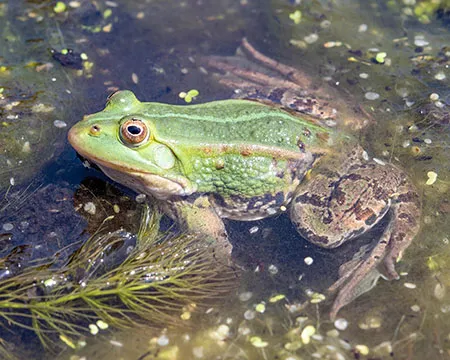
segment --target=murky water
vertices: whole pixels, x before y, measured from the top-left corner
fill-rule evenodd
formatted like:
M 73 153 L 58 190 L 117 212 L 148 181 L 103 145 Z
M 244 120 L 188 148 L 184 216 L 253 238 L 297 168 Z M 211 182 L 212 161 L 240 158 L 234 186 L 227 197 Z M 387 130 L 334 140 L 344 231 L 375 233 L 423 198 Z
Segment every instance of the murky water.
M 234 281 L 228 294 L 210 299 L 201 306 L 192 301 L 165 321 L 150 321 L 125 330 L 113 324 L 91 336 L 94 319 L 79 321 L 81 337 L 69 332 L 51 337 L 53 355 L 63 359 L 103 359 L 107 357 L 129 359 L 351 359 L 355 358 L 440 359 L 450 358 L 450 274 L 448 265 L 450 256 L 449 135 L 449 5 L 441 0 L 441 11 L 429 6 L 430 1 L 269 1 L 259 0 L 193 1 L 67 1 L 0 1 L 0 105 L 0 185 L 3 192 L 0 207 L 1 274 L 0 291 L 9 291 L 1 281 L 31 266 L 48 264 L 51 257 L 53 269 L 68 263 L 71 257 L 108 216 L 114 216 L 104 230 L 114 231 L 123 228 L 128 235 L 137 232 L 140 213 L 134 194 L 113 184 L 95 169 L 86 169 L 66 141 L 67 129 L 84 115 L 101 109 L 107 96 L 116 89 L 131 89 L 141 100 L 186 104 L 179 94 L 195 88 L 199 93 L 192 102 L 197 103 L 231 97 L 233 92 L 220 86 L 212 76 L 200 70 L 195 60 L 204 55 L 233 55 L 244 35 L 264 54 L 313 74 L 317 81 L 328 82 L 353 103 L 359 104 L 375 121 L 368 129 L 357 134 L 363 145 L 382 161 L 396 163 L 407 170 L 423 198 L 422 230 L 397 266 L 402 279 L 392 282 L 380 280 L 376 287 L 342 310 L 336 323 L 328 318 L 329 301 L 316 296 L 337 279 L 338 266 L 349 257 L 350 246 L 334 250 L 322 250 L 300 238 L 286 216 L 251 223 L 227 222 L 236 260 L 250 269 Z M 2 323 L 13 331 L 0 331 L 5 356 L 48 358 L 34 332 L 13 325 L 12 319 L 30 327 L 31 318 L 2 316 L 12 309 L 2 305 L 3 293 L 0 302 Z M 106 259 L 117 266 L 133 244 L 133 239 L 116 247 L 117 255 Z M 365 237 L 367 241 L 379 235 L 381 227 Z M 22 302 L 32 302 L 36 295 L 30 292 Z M 163 220 L 163 228 L 171 227 L 169 220 Z M 314 300 L 304 309 L 299 305 Z

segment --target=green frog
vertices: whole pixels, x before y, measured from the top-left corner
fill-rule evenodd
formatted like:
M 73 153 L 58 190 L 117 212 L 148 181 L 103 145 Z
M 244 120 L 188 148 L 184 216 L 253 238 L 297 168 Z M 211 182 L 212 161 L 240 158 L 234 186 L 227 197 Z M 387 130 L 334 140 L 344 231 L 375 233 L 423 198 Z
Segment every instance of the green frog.
M 319 113 L 304 108 L 299 110 L 285 105 L 245 99 L 231 99 L 186 106 L 139 101 L 131 91 L 114 92 L 108 99 L 104 110 L 87 116 L 71 128 L 68 135 L 69 141 L 78 153 L 97 165 L 110 178 L 157 201 L 163 211 L 189 232 L 199 234 L 210 242 L 218 259 L 229 259 L 232 251 L 222 218 L 245 221 L 261 219 L 286 212 L 301 235 L 314 244 L 327 248 L 334 248 L 365 233 L 388 214 L 389 220 L 383 234 L 367 255 L 354 261 L 344 269 L 332 290 L 338 292 L 330 312 L 333 319 L 341 308 L 354 299 L 362 282 L 377 268 L 389 279 L 398 279 L 394 264 L 409 245 L 419 229 L 420 207 L 418 194 L 405 172 L 395 165 L 371 160 L 355 138 L 349 132 L 336 130 L 333 126 L 327 126 L 325 121 L 338 119 L 335 111 L 324 112 L 317 97 L 313 98 Z M 237 73 L 253 76 L 255 71 L 236 68 Z M 265 58 L 269 65 L 279 70 L 281 65 Z M 243 87 L 254 88 L 247 78 Z M 219 67 L 221 61 L 214 59 L 213 63 Z M 285 75 L 292 76 L 292 70 Z

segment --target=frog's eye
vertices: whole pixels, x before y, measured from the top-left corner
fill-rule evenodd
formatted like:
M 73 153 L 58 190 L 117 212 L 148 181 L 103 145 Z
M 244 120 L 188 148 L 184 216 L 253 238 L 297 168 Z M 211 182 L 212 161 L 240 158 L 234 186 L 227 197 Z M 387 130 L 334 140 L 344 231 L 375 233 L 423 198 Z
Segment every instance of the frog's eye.
M 115 91 L 108 95 L 108 98 L 107 96 L 106 102 L 107 104 L 111 102 L 118 93 L 120 93 L 120 90 L 116 90 L 118 91 Z
M 120 107 L 121 110 L 130 112 L 134 106 L 139 106 L 140 102 L 131 91 L 127 90 L 121 90 L 112 93 L 108 97 L 106 103 L 106 108 L 115 107 Z
M 129 146 L 136 146 L 140 145 L 148 139 L 149 135 L 149 131 L 145 123 L 138 119 L 133 118 L 126 121 L 121 125 L 120 132 L 120 137 L 123 143 Z

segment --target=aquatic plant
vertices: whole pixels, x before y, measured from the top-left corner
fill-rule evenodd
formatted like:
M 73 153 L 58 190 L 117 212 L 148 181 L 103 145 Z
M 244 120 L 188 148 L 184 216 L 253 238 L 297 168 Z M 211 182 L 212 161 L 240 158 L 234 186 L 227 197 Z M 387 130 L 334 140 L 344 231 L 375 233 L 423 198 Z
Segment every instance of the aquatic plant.
M 140 230 L 136 237 L 122 230 L 106 233 L 101 229 L 87 240 L 68 260 L 64 267 L 54 268 L 52 259 L 39 260 L 40 265 L 27 268 L 23 272 L 0 280 L 0 316 L 7 324 L 34 331 L 46 348 L 53 348 L 57 337 L 67 345 L 74 348 L 78 346 L 77 341 L 90 332 L 94 333 L 109 326 L 116 328 L 125 328 L 145 323 L 153 326 L 182 323 L 184 311 L 189 304 L 199 305 L 232 290 L 236 274 L 235 270 L 215 260 L 210 248 L 201 244 L 196 236 L 184 235 L 170 238 L 159 233 L 160 214 L 145 205 Z M 117 266 L 120 250 L 126 244 L 128 250 L 124 260 Z M 134 248 L 127 245 L 131 240 L 135 240 Z M 0 262 L 0 266 L 6 267 L 4 257 Z

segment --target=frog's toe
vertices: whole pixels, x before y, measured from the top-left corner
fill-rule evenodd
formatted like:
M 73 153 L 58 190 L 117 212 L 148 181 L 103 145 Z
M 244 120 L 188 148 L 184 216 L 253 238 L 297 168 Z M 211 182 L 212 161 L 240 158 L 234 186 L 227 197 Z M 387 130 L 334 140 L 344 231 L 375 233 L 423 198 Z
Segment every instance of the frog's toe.
M 397 272 L 395 268 L 395 263 L 396 257 L 394 257 L 390 254 L 386 256 L 382 264 L 380 264 L 379 269 L 383 276 L 384 277 L 388 280 L 398 280 L 400 277 Z
M 330 318 L 333 322 L 336 317 L 338 313 L 342 308 L 350 303 L 361 295 L 369 291 L 376 286 L 378 280 L 382 275 L 377 268 L 373 268 L 372 270 L 367 273 L 365 273 L 363 277 L 359 277 L 360 273 L 356 275 L 357 280 L 351 279 L 344 285 L 340 289 L 334 301 L 330 310 Z M 337 286 L 333 286 L 329 289 L 333 288 L 340 287 L 342 282 L 341 283 L 340 279 L 336 282 Z

